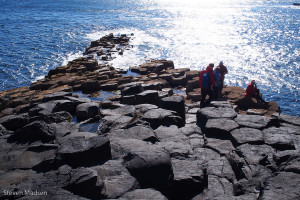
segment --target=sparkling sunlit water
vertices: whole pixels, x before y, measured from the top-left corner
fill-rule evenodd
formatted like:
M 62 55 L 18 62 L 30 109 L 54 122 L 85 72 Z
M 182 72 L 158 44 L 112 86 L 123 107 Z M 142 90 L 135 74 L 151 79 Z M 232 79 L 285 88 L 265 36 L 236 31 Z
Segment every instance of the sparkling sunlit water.
M 209 0 L 145 0 L 141 1 L 125 0 L 91 0 L 18 0 L 14 1 L 0 0 L 0 90 L 27 85 L 46 74 L 51 69 L 66 63 L 71 60 L 82 55 L 84 47 L 89 45 L 90 41 L 98 39 L 108 33 L 134 33 L 131 50 L 111 62 L 116 67 L 126 68 L 140 64 L 150 59 L 166 59 L 173 60 L 176 68 L 188 67 L 192 69 L 203 69 L 210 62 L 217 64 L 222 60 L 228 68 L 229 72 L 225 80 L 226 84 L 244 87 L 254 78 L 267 101 L 276 100 L 284 113 L 300 116 L 300 104 L 299 100 L 300 88 L 300 45 L 299 25 L 300 19 L 300 7 L 292 6 L 293 0 L 280 1 L 266 0 Z

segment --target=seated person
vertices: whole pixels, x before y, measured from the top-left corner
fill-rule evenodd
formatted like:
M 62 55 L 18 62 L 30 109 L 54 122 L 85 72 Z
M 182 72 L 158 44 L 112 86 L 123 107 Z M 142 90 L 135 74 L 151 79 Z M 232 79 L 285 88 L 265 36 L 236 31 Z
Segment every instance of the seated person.
M 262 98 L 261 94 L 259 92 L 259 88 L 258 90 L 255 82 L 255 80 L 252 80 L 250 84 L 247 87 L 245 92 L 245 96 L 252 97 L 256 98 L 256 99 L 260 100 L 264 103 L 266 103 Z

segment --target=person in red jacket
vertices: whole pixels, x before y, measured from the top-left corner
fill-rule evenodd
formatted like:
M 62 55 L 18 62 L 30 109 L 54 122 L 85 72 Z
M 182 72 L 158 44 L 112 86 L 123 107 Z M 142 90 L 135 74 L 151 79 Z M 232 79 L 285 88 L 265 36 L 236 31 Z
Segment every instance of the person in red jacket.
M 199 81 L 201 90 L 201 97 L 200 108 L 202 108 L 207 104 L 208 104 L 212 101 L 213 97 L 213 92 L 212 87 L 215 87 L 216 85 L 214 78 L 214 74 L 213 70 L 214 64 L 210 63 L 209 66 L 207 66 L 206 70 L 202 70 L 199 77 Z M 207 102 L 205 102 L 205 99 L 208 94 L 209 96 L 209 98 Z
M 252 80 L 248 86 L 247 87 L 244 95 L 249 97 L 253 97 L 257 99 L 262 101 L 264 104 L 265 102 L 262 98 L 262 97 L 259 92 L 259 88 L 258 90 L 256 84 L 255 80 Z

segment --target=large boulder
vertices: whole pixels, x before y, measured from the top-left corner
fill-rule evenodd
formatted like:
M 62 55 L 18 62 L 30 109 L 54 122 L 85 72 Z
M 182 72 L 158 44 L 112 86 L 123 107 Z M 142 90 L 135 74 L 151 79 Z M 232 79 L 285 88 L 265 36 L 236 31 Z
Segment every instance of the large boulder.
M 272 146 L 276 149 L 282 150 L 295 149 L 294 141 L 295 137 L 295 135 L 291 133 L 288 132 L 287 129 L 278 128 L 274 127 L 270 127 L 272 128 L 265 129 L 263 130 L 264 138 L 265 143 Z
M 181 117 L 176 114 L 176 113 L 172 111 L 159 108 L 157 109 L 152 109 L 148 111 L 142 116 L 142 120 L 149 122 L 152 128 L 155 129 L 162 125 L 163 126 L 168 126 L 175 125 L 179 127 L 183 127 L 184 126 L 184 122 Z
M 60 164 L 67 164 L 71 166 L 71 167 L 88 166 L 95 164 L 99 164 L 108 160 L 111 159 L 111 154 L 110 143 L 108 139 L 99 135 L 98 137 L 82 138 L 71 138 L 62 142 L 59 147 L 57 151 L 57 159 Z
M 171 110 L 177 112 L 178 114 L 182 119 L 185 123 L 185 104 L 184 97 L 182 96 L 172 96 L 170 97 L 166 97 L 160 100 L 160 107 L 164 109 Z
M 300 182 L 300 175 L 298 174 L 293 173 L 289 172 L 280 172 L 280 173 L 273 177 L 272 177 L 266 181 L 266 186 L 262 193 L 262 199 L 269 200 L 277 199 L 278 200 L 295 199 L 299 199 L 300 194 L 300 190 L 299 186 Z
M 137 104 L 149 104 L 158 105 L 159 99 L 158 91 L 154 90 L 147 90 L 145 91 L 140 93 L 136 95 L 136 100 Z
M 123 84 L 123 89 L 121 91 L 121 95 L 124 96 L 133 95 L 138 94 L 144 91 L 144 90 L 141 83 L 129 83 L 124 85 Z
M 100 109 L 99 111 L 100 105 L 96 103 L 84 103 L 79 105 L 78 105 L 76 109 L 76 116 L 79 121 L 82 121 L 91 118 L 93 118 L 100 115 Z
M 100 166 L 93 167 L 97 172 L 99 178 L 102 180 L 103 184 L 103 189 L 101 190 L 101 194 L 102 198 L 106 198 L 110 199 L 117 198 L 126 193 L 136 188 L 138 183 L 137 182 L 135 178 L 131 176 L 127 169 L 122 165 L 122 161 L 118 160 L 109 160 L 104 164 Z
M 55 138 L 55 129 L 54 127 L 49 125 L 42 121 L 35 121 L 19 129 L 12 135 L 10 139 L 14 140 L 12 141 L 17 141 L 23 143 L 39 141 L 46 143 L 53 141 Z
M 169 153 L 165 149 L 161 148 L 156 145 L 145 145 L 143 146 L 138 146 L 130 151 L 124 158 L 124 164 L 125 166 L 131 174 L 131 175 L 135 177 L 143 188 L 147 187 L 158 188 L 162 188 L 166 187 L 169 183 L 173 176 L 172 166 Z
M 0 118 L 0 124 L 2 124 L 5 128 L 9 130 L 14 131 L 24 126 L 29 123 L 29 117 L 27 113 L 26 114 L 12 115 L 10 115 Z
M 257 144 L 262 144 L 264 141 L 264 137 L 263 132 L 257 129 L 250 128 L 246 128 L 244 127 L 242 128 L 236 129 L 230 132 L 232 137 L 233 137 L 234 142 L 235 142 L 238 144 L 250 143 Z

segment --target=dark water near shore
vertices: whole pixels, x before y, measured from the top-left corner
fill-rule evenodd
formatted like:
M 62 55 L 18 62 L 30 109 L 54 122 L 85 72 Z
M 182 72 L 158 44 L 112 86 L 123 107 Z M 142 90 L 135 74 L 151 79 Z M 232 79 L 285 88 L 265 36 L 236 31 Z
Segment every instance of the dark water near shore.
M 240 1 L 234 0 L 212 0 L 208 1 L 192 0 L 144 0 L 138 1 L 126 0 L 0 0 L 0 1 L 0 90 L 10 89 L 15 87 L 28 86 L 32 82 L 46 75 L 49 70 L 67 63 L 68 61 L 81 56 L 86 45 L 108 33 L 134 33 L 132 43 L 134 47 L 112 62 L 115 67 L 126 68 L 140 64 L 150 59 L 169 59 L 174 61 L 176 68 L 188 67 L 192 69 L 203 69 L 210 62 L 217 64 L 221 60 L 228 66 L 229 72 L 224 83 L 228 85 L 235 85 L 245 88 L 251 79 L 255 79 L 264 96 L 267 101 L 275 100 L 281 106 L 283 113 L 300 116 L 300 37 L 299 33 L 300 21 L 300 7 L 292 6 L 295 0 L 263 0 L 259 1 L 251 0 Z

